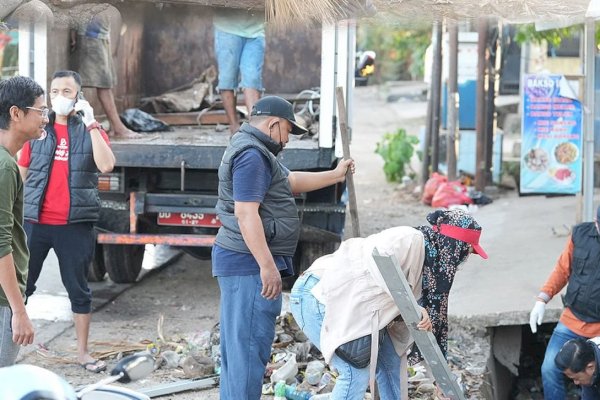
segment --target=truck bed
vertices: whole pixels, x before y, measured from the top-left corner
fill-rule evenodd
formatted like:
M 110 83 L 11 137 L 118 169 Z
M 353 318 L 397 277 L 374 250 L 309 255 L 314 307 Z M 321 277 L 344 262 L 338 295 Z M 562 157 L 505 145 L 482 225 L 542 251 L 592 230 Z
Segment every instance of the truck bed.
M 179 126 L 172 131 L 143 133 L 143 137 L 138 139 L 118 138 L 111 138 L 111 146 L 116 158 L 116 167 L 181 168 L 182 162 L 185 161 L 185 167 L 195 169 L 217 169 L 225 149 L 229 141 L 229 131 L 216 131 L 215 127 Z M 283 164 L 291 170 L 300 170 L 320 168 L 330 168 L 333 158 L 333 149 L 318 148 L 318 139 L 304 136 L 300 138 L 290 135 L 290 140 L 285 149 L 279 157 Z

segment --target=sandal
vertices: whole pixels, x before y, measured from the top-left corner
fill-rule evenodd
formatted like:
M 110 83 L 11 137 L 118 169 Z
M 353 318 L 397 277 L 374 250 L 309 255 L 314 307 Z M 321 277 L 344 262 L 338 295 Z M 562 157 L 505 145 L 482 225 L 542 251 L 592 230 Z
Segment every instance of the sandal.
M 101 360 L 95 360 L 90 362 L 79 364 L 87 371 L 93 372 L 95 373 L 99 373 L 104 371 L 107 369 L 107 365 Z

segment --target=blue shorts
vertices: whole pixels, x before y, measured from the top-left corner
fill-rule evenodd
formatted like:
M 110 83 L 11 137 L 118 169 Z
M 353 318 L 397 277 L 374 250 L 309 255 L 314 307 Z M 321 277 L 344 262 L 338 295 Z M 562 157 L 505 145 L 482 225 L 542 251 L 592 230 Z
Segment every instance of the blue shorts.
M 218 66 L 218 90 L 235 90 L 238 88 L 249 88 L 263 91 L 262 80 L 262 69 L 264 60 L 265 38 L 262 36 L 255 38 L 247 38 L 228 33 L 215 29 L 215 50 Z M 241 81 L 238 79 L 241 74 Z

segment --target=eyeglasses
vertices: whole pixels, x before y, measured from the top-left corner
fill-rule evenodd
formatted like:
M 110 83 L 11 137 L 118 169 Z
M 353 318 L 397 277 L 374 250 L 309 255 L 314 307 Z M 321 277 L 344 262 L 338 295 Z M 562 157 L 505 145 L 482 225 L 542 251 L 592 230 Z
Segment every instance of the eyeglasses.
M 48 108 L 42 109 L 37 108 L 33 107 L 27 107 L 25 108 L 40 112 L 42 117 L 42 118 L 47 119 L 50 111 Z

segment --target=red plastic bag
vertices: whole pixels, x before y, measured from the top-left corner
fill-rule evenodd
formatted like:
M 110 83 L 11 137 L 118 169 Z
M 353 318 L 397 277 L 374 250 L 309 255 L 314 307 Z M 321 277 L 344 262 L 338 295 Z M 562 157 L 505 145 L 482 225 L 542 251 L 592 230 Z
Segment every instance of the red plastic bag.
M 430 178 L 426 182 L 424 186 L 423 192 L 422 199 L 421 199 L 424 204 L 431 205 L 433 197 L 439 186 L 443 183 L 447 182 L 447 177 L 441 174 L 434 172 Z
M 447 208 L 452 205 L 461 205 L 472 204 L 473 200 L 467 195 L 467 187 L 459 181 L 449 181 L 441 184 L 436 191 L 432 200 L 432 207 L 437 208 Z

